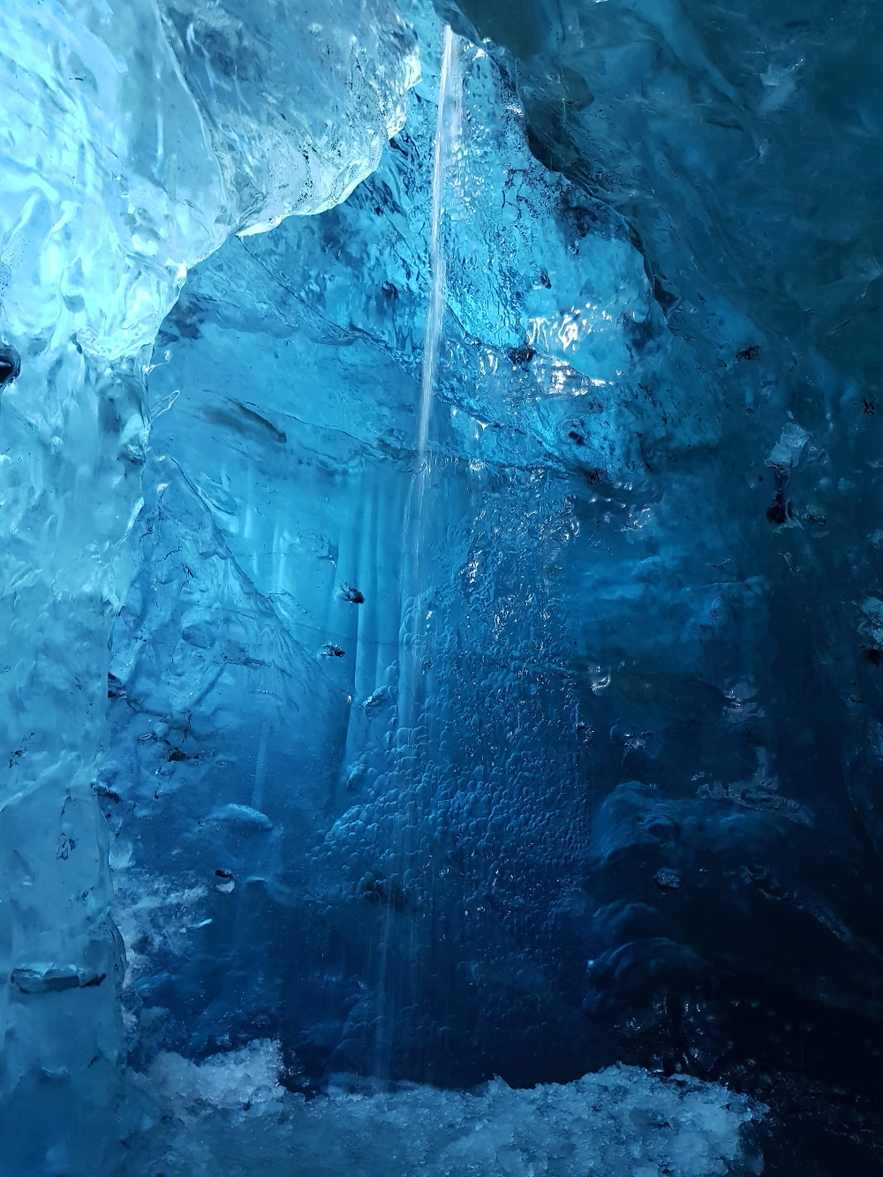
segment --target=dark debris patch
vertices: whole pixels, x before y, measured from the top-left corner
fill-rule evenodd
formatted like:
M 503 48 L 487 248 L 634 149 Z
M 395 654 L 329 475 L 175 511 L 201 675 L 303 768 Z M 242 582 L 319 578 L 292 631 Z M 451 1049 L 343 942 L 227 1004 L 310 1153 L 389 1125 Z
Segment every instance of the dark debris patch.
M 21 367 L 20 355 L 15 348 L 0 344 L 0 389 L 16 379 L 20 375 Z
M 527 367 L 536 354 L 536 349 L 526 344 L 508 349 L 508 356 L 514 366 Z

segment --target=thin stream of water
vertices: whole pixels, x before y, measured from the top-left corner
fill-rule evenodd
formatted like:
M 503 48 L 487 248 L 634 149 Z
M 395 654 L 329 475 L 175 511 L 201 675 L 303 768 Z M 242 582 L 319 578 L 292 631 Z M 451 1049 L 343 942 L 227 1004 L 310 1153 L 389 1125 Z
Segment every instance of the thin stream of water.
M 461 88 L 457 39 L 450 26 L 445 26 L 434 147 L 430 246 L 431 290 L 423 357 L 420 410 L 418 429 L 418 456 L 422 466 L 426 457 L 430 415 L 435 386 L 435 378 L 445 303 L 446 257 L 440 235 L 445 186 L 445 176 L 451 150 L 460 132 Z
M 432 467 L 428 443 L 445 307 L 446 259 L 442 231 L 447 170 L 460 133 L 462 94 L 458 37 L 447 25 L 444 31 L 435 135 L 434 139 L 430 239 L 431 286 L 424 344 L 417 437 L 417 462 L 405 514 L 406 560 L 403 596 L 412 604 L 404 629 L 399 698 L 400 727 L 411 728 L 417 717 L 422 665 L 420 630 L 425 629 L 426 617 L 419 598 L 427 586 L 421 565 L 422 543 L 425 534 L 424 505 Z
M 413 779 L 422 774 L 420 739 L 416 733 L 421 716 L 426 649 L 427 610 L 425 600 L 428 578 L 423 559 L 423 541 L 427 525 L 424 508 L 432 467 L 428 444 L 445 307 L 446 261 L 442 230 L 447 169 L 460 134 L 462 87 L 459 56 L 460 40 L 447 25 L 444 32 L 433 155 L 432 195 L 429 249 L 431 284 L 424 345 L 417 431 L 417 459 L 404 516 L 405 560 L 402 589 L 403 613 L 401 630 L 398 696 L 398 714 L 400 771 Z M 408 929 L 402 927 L 403 914 L 391 900 L 385 915 L 380 951 L 380 1029 L 374 1068 L 376 1078 L 385 1081 L 393 1075 L 397 1015 L 416 999 L 420 984 L 421 932 L 414 917 L 406 917 Z M 398 853 L 402 878 L 419 852 L 419 833 L 412 828 L 404 834 Z M 390 879 L 390 896 L 397 894 Z

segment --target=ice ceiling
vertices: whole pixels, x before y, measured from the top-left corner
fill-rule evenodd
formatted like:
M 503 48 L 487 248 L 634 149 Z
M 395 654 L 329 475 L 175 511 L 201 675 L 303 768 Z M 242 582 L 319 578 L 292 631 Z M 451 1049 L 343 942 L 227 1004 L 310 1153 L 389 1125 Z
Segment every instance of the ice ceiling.
M 263 1175 L 654 1177 L 873 1174 L 881 1161 L 883 601 L 878 395 L 883 281 L 881 10 L 870 3 L 577 0 L 405 0 L 9 0 L 0 14 L 0 626 L 0 772 L 0 1138 L 8 1177 Z

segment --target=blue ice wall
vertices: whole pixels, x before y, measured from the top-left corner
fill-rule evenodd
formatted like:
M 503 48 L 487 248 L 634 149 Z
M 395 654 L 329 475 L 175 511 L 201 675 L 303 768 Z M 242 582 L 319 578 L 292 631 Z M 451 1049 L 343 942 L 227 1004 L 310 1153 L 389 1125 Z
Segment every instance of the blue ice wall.
M 6 782 L 0 805 L 1 1135 L 10 1176 L 280 1172 L 451 1173 L 757 1174 L 761 1160 L 742 1127 L 768 1111 L 767 1172 L 822 1177 L 875 1163 L 883 960 L 878 917 L 883 623 L 876 435 L 880 19 L 870 6 L 775 5 L 463 3 L 434 14 L 427 4 L 107 4 L 19 2 L 1 14 L 5 181 L 0 190 L 0 408 Z M 443 19 L 458 31 L 441 65 Z
M 575 777 L 577 709 L 558 573 L 574 531 L 563 452 L 572 450 L 569 386 L 612 402 L 606 383 L 551 355 L 532 361 L 528 334 L 562 329 L 537 255 L 556 268 L 569 305 L 593 298 L 601 274 L 605 299 L 648 313 L 646 281 L 638 264 L 619 293 L 629 252 L 607 232 L 579 247 L 579 195 L 531 160 L 508 86 L 485 54 L 465 50 L 462 130 L 448 176 L 444 225 L 451 293 L 463 310 L 447 320 L 431 429 L 430 468 L 419 517 L 413 507 L 423 330 L 429 296 L 428 245 L 435 97 L 428 85 L 417 93 L 408 126 L 371 180 L 331 217 L 288 222 L 272 235 L 236 243 L 201 268 L 164 330 L 149 388 L 158 413 L 152 428 L 151 491 L 140 526 L 140 571 L 117 627 L 112 686 L 121 763 L 107 766 L 107 788 L 135 809 L 135 822 L 120 815 L 119 893 L 131 894 L 133 934 L 141 925 L 140 901 L 165 845 L 175 845 L 179 866 L 164 861 L 159 882 L 177 877 L 167 905 L 195 896 L 181 916 L 191 927 L 186 951 L 170 953 L 148 927 L 143 964 L 132 956 L 133 1005 L 142 1026 L 159 1020 L 161 1039 L 141 1031 L 138 1048 L 205 1052 L 251 1040 L 258 1020 L 316 1079 L 331 1068 L 445 1080 L 482 1078 L 486 1053 L 524 1054 L 545 1030 L 490 1019 L 485 1043 L 477 1024 L 496 1001 L 510 1020 L 517 1005 L 497 991 L 505 973 L 525 1000 L 560 1003 L 532 959 L 548 901 L 575 886 L 573 854 L 554 844 L 565 815 L 584 846 Z M 512 215 L 502 222 L 481 207 L 505 185 L 512 168 Z M 596 353 L 626 356 L 622 341 L 602 330 Z M 536 911 L 522 899 L 528 877 L 546 898 Z M 548 398 L 541 385 L 555 372 L 563 392 Z M 599 272 L 590 286 L 581 273 L 588 258 Z M 605 445 L 628 447 L 620 430 Z
M 430 422 L 428 468 L 416 450 L 426 318 L 431 301 L 430 221 L 440 30 L 420 11 L 425 71 L 403 132 L 394 137 L 376 172 L 339 207 L 260 238 L 235 239 L 197 269 L 162 330 L 149 379 L 152 421 L 143 513 L 134 533 L 137 574 L 115 631 L 111 686 L 114 737 L 105 772 L 120 925 L 130 946 L 126 1001 L 135 1066 L 168 1049 L 199 1059 L 264 1036 L 280 1041 L 294 1088 L 320 1085 L 341 1072 L 462 1086 L 496 1073 L 517 1084 L 573 1077 L 617 1058 L 744 1084 L 768 1100 L 778 1081 L 756 1077 L 771 1018 L 789 1060 L 813 1016 L 832 1019 L 811 1049 L 829 1067 L 827 1040 L 879 1015 L 879 934 L 867 891 L 874 873 L 875 682 L 871 561 L 841 549 L 835 518 L 873 528 L 873 473 L 852 484 L 837 471 L 868 464 L 872 420 L 828 362 L 775 327 L 752 244 L 739 282 L 762 290 L 753 308 L 723 282 L 690 290 L 696 309 L 661 286 L 658 261 L 634 226 L 659 210 L 636 205 L 632 221 L 574 166 L 552 168 L 535 75 L 490 45 L 457 42 L 462 90 L 448 96 L 442 210 L 446 308 Z M 847 563 L 856 602 L 820 590 Z
M 715 444 L 671 465 L 654 444 L 642 443 L 647 473 L 662 495 L 655 517 L 666 529 L 665 561 L 682 567 L 681 590 L 663 590 L 660 601 L 672 624 L 677 599 L 704 559 L 709 596 L 702 653 L 690 656 L 690 672 L 724 691 L 728 730 L 743 732 L 743 764 L 757 757 L 758 776 L 749 789 L 721 779 L 699 787 L 710 796 L 750 804 L 793 819 L 771 869 L 790 899 L 808 887 L 798 906 L 843 946 L 849 998 L 815 954 L 802 984 L 824 1000 L 879 1015 L 877 979 L 858 997 L 858 978 L 879 975 L 846 961 L 860 942 L 876 961 L 880 941 L 861 915 L 877 886 L 880 842 L 878 644 L 879 498 L 874 435 L 878 384 L 879 222 L 875 209 L 881 156 L 876 134 L 883 95 L 873 62 L 880 31 L 878 10 L 860 2 L 834 14 L 827 6 L 750 5 L 726 12 L 713 6 L 489 4 L 468 0 L 451 17 L 474 35 L 492 36 L 518 85 L 534 153 L 624 219 L 671 333 L 689 347 L 688 371 L 704 386 L 706 422 L 715 421 Z M 696 769 L 717 778 L 717 754 Z M 648 334 L 638 346 L 659 347 Z M 681 380 L 676 366 L 665 380 Z
M 0 1134 L 6 1171 L 15 1174 L 93 1174 L 104 1170 L 107 1146 L 118 1133 L 113 1114 L 124 1057 L 120 1002 L 124 955 L 108 911 L 111 894 L 105 823 L 91 788 L 107 743 L 106 710 L 108 650 L 112 620 L 125 598 L 131 565 L 126 537 L 141 503 L 141 476 L 147 438 L 143 381 L 152 343 L 191 266 L 218 247 L 229 233 L 264 227 L 288 212 L 313 213 L 342 199 L 373 167 L 388 136 L 400 127 L 416 66 L 413 37 L 390 5 L 322 4 L 320 27 L 309 4 L 212 5 L 12 1 L 0 12 L 3 182 L 0 186 L 0 342 L 2 346 L 2 577 L 0 624 L 4 637 L 0 716 L 5 776 L 0 801 L 0 1002 L 4 1041 L 0 1070 Z

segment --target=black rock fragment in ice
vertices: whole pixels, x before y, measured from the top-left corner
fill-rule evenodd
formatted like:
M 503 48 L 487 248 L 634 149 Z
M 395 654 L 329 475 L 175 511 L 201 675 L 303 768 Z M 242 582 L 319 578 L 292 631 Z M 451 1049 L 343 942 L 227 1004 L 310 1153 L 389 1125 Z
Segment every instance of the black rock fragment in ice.
M 0 388 L 4 388 L 8 384 L 15 380 L 20 375 L 21 367 L 20 356 L 16 349 L 5 345 L 0 345 Z

